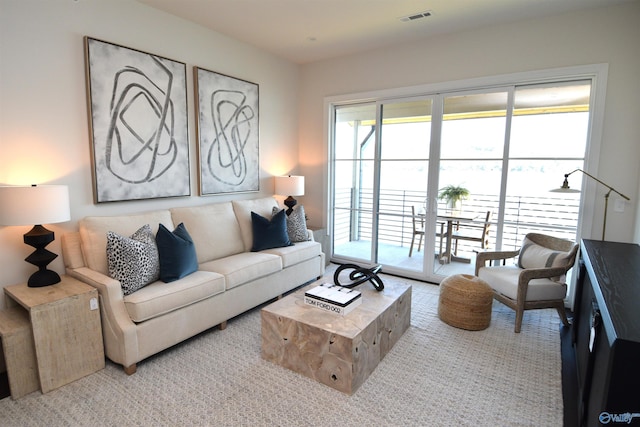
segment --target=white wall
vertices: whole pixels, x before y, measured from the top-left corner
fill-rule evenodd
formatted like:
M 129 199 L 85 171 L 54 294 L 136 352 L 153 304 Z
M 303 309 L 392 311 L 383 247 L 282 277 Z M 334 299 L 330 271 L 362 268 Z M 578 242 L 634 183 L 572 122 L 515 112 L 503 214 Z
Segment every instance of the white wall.
M 252 198 L 274 194 L 272 175 L 297 172 L 297 95 L 298 67 L 255 48 L 130 0 L 0 0 L 0 185 L 40 183 L 66 184 L 70 187 L 72 221 L 50 226 L 58 238 L 47 248 L 60 255 L 59 237 L 64 231 L 77 229 L 77 220 L 87 215 L 108 215 L 214 202 L 236 198 Z M 191 184 L 191 197 L 93 205 L 90 151 L 85 82 L 83 40 L 84 35 L 187 63 Z M 260 192 L 220 196 L 198 197 L 194 106 L 192 66 L 197 66 L 260 84 L 260 153 L 261 175 Z M 0 227 L 0 287 L 25 281 L 36 268 L 22 260 L 34 249 L 22 244 L 22 236 L 30 227 Z M 61 256 L 50 267 L 62 274 Z M 4 307 L 4 293 L 0 291 L 0 309 Z
M 601 63 L 609 63 L 604 123 L 598 171 L 598 177 L 632 198 L 624 213 L 613 212 L 611 202 L 607 224 L 607 240 L 640 242 L 640 230 L 634 234 L 639 199 L 640 122 L 638 118 L 640 93 L 640 59 L 638 44 L 640 40 L 640 2 L 586 11 L 447 35 L 397 47 L 378 50 L 359 55 L 313 63 L 302 67 L 300 95 L 300 165 L 309 182 L 324 182 L 326 175 L 327 147 L 325 139 L 324 98 L 330 96 L 440 83 L 522 72 Z M 325 206 L 311 204 L 316 201 L 325 200 L 326 187 L 315 186 L 308 189 L 304 208 L 312 221 L 326 221 Z M 601 238 L 604 187 L 599 186 L 593 207 L 593 228 L 582 237 Z
M 640 230 L 634 233 L 634 225 L 640 222 L 638 161 L 640 157 L 640 121 L 638 117 L 640 62 L 637 47 L 640 36 L 640 3 L 636 3 L 447 35 L 411 44 L 298 67 L 242 43 L 129 0 L 0 0 L 0 184 L 56 183 L 70 185 L 72 222 L 50 226 L 58 234 L 77 229 L 77 219 L 87 215 L 107 215 L 270 195 L 274 189 L 270 175 L 294 172 L 306 175 L 306 195 L 301 198 L 313 226 L 325 225 L 327 147 L 324 138 L 324 98 L 329 96 L 466 79 L 533 70 L 599 63 L 609 63 L 609 78 L 598 176 L 634 199 L 623 214 L 610 212 L 607 233 L 611 240 L 640 242 Z M 187 63 L 192 197 L 93 205 L 84 68 L 83 39 L 87 35 Z M 261 164 L 261 193 L 206 197 L 197 197 L 195 126 L 191 67 L 196 65 L 260 84 Z M 0 227 L 0 287 L 25 281 L 34 268 L 22 260 L 32 251 L 21 240 L 28 227 Z M 595 205 L 593 236 L 599 236 L 602 219 L 600 206 Z M 51 264 L 56 271 L 63 272 L 60 257 Z M 59 239 L 48 247 L 59 254 Z M 0 308 L 5 306 L 0 292 Z

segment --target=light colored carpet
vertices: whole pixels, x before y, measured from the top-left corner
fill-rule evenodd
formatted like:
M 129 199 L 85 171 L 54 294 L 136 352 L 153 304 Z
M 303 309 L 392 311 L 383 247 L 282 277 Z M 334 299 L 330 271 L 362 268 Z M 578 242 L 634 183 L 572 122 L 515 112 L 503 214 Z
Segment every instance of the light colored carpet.
M 354 395 L 348 396 L 260 358 L 260 317 L 258 308 L 231 320 L 226 330 L 213 329 L 139 364 L 137 373 L 127 377 L 120 367 L 108 362 L 106 369 L 44 395 L 35 392 L 17 401 L 7 398 L 0 401 L 0 426 L 181 426 L 196 425 L 219 426 L 317 426 L 321 425 L 394 426 L 561 426 L 563 417 L 559 324 L 556 312 L 550 309 L 526 312 L 521 334 L 513 333 L 514 312 L 494 301 L 491 326 L 483 331 L 463 331 L 444 324 L 437 316 L 438 286 L 384 275 L 382 280 L 411 283 L 413 287 L 411 327 Z M 329 281 L 333 270 L 330 266 L 326 275 Z

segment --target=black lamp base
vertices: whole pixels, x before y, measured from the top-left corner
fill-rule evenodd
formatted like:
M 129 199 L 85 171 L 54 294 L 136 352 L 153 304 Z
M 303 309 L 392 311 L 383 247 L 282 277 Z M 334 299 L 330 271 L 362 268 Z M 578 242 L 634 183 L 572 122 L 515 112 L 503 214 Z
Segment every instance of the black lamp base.
M 23 235 L 24 243 L 37 249 L 24 260 L 38 267 L 39 270 L 32 274 L 28 281 L 28 287 L 42 287 L 51 285 L 61 282 L 60 276 L 55 272 L 47 269 L 46 266 L 58 256 L 44 248 L 54 240 L 54 233 L 41 225 L 36 225 L 27 233 Z
M 28 287 L 43 287 L 53 285 L 61 281 L 59 274 L 54 271 L 46 269 L 38 271 L 31 275 L 27 283 Z
M 286 212 L 287 215 L 290 215 L 293 211 L 294 206 L 297 204 L 297 200 L 292 197 L 293 196 L 288 196 L 284 201 L 284 205 L 288 207 L 287 211 Z

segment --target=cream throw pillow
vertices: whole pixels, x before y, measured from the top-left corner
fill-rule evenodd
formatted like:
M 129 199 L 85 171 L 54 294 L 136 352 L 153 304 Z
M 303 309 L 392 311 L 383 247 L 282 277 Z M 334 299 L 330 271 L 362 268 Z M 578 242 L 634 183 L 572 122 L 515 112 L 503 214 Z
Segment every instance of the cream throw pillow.
M 525 237 L 520 250 L 518 261 L 518 266 L 521 268 L 542 268 L 563 267 L 567 267 L 570 259 L 570 254 L 567 252 L 555 251 L 537 244 Z M 559 281 L 564 281 L 564 276 L 551 278 L 552 280 Z

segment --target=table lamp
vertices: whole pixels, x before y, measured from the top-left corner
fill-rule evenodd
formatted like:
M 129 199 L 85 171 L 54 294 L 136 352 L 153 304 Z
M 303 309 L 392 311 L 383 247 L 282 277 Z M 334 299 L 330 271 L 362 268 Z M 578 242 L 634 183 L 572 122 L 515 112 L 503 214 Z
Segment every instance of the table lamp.
M 285 195 L 289 196 L 284 200 L 284 204 L 288 207 L 286 214 L 289 215 L 293 212 L 293 208 L 298 202 L 291 196 L 300 196 L 304 195 L 304 176 L 293 176 L 289 175 L 287 176 L 281 176 L 275 177 L 275 194 L 285 196 Z
M 57 273 L 45 267 L 58 256 L 44 248 L 55 239 L 53 232 L 41 225 L 70 221 L 69 191 L 67 186 L 59 185 L 33 185 L 31 186 L 0 186 L 0 225 L 15 226 L 34 225 L 32 229 L 24 235 L 24 243 L 37 249 L 24 260 L 38 267 L 38 271 L 32 274 L 28 281 L 28 287 L 39 287 L 48 286 L 60 282 L 60 277 Z
M 588 173 L 583 170 L 578 168 L 569 173 L 565 174 L 563 183 L 560 188 L 554 189 L 550 191 L 555 192 L 578 193 L 581 191 L 579 190 L 571 189 L 568 182 L 568 177 L 572 174 L 578 171 L 589 177 L 608 188 L 609 191 L 605 194 L 604 215 L 602 231 L 602 240 L 605 241 L 606 223 L 607 219 L 608 201 L 610 194 L 612 191 L 618 194 L 626 200 L 630 200 L 630 198 L 616 190 L 612 187 L 602 181 L 594 176 Z

